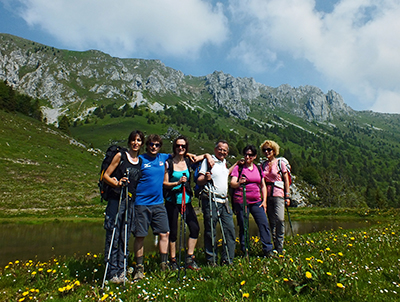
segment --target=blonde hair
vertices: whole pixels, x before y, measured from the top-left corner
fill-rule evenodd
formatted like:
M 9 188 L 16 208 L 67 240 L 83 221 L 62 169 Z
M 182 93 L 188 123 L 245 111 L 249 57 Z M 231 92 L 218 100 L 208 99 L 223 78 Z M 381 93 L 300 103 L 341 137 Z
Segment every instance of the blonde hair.
M 270 140 L 265 140 L 260 146 L 262 153 L 264 153 L 262 149 L 266 147 L 271 147 L 269 148 L 273 149 L 274 154 L 276 157 L 279 153 L 280 146 L 274 141 Z

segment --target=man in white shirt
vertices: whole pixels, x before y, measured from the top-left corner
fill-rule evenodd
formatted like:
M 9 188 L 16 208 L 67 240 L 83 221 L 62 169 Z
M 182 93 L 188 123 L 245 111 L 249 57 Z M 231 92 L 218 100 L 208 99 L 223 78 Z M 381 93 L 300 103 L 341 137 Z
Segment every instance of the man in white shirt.
M 233 212 L 229 206 L 228 197 L 228 178 L 230 171 L 227 167 L 225 159 L 229 151 L 228 143 L 222 139 L 215 145 L 213 158 L 215 163 L 211 170 L 208 169 L 208 161 L 204 160 L 200 169 L 197 183 L 202 186 L 204 185 L 204 189 L 201 195 L 202 207 L 204 218 L 204 244 L 207 262 L 211 265 L 216 265 L 218 255 L 217 251 L 216 232 L 216 225 L 219 220 L 223 239 L 223 245 L 221 255 L 221 264 L 231 264 L 234 258 L 235 242 L 235 231 L 233 219 Z

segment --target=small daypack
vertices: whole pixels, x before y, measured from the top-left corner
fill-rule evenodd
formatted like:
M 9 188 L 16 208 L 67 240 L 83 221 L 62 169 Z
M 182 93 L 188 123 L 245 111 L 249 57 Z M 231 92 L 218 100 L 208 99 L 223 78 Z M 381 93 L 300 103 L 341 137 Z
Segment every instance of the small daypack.
M 185 157 L 185 160 L 187 168 L 189 172 L 189 175 L 187 175 L 188 180 L 185 184 L 186 193 L 190 196 L 192 197 L 193 196 L 193 192 L 190 183 L 190 171 L 192 170 L 191 165 L 192 167 L 192 162 L 189 157 Z M 176 202 L 176 193 L 178 193 L 182 192 L 182 186 L 179 190 L 165 189 L 163 189 L 163 194 L 165 199 L 170 199 Z M 167 160 L 168 166 L 168 170 L 169 180 L 170 178 L 171 180 L 174 169 L 173 171 L 173 160 L 174 159 L 170 158 Z
M 101 202 L 104 200 L 108 201 L 108 200 L 113 193 L 115 193 L 114 188 L 107 183 L 104 179 L 104 174 L 107 169 L 111 163 L 115 155 L 120 152 L 126 152 L 127 150 L 128 149 L 115 145 L 111 145 L 107 150 L 104 158 L 102 162 L 100 173 L 100 177 L 98 183 L 99 188 L 101 197 Z M 112 174 L 111 177 L 115 177 L 119 179 L 123 176 L 121 171 L 119 170 L 121 169 L 116 168 Z M 119 164 L 119 167 L 123 162 L 123 158 L 121 155 L 121 160 Z

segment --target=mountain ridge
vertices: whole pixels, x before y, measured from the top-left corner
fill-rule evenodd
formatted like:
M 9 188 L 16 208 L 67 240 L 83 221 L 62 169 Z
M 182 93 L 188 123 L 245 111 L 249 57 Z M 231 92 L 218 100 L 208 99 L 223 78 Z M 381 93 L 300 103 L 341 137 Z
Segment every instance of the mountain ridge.
M 0 34 L 0 79 L 9 83 L 14 87 L 34 98 L 49 100 L 45 113 L 50 109 L 56 109 L 60 112 L 74 104 L 91 102 L 96 106 L 109 101 L 135 102 L 137 98 L 137 91 L 150 97 L 171 94 L 184 101 L 196 102 L 200 98 L 206 99 L 212 108 L 221 108 L 229 114 L 243 120 L 252 115 L 252 105 L 273 109 L 278 108 L 309 121 L 325 122 L 341 115 L 351 115 L 356 112 L 345 104 L 343 99 L 337 92 L 330 90 L 325 94 L 316 86 L 302 86 L 295 88 L 285 84 L 275 88 L 257 82 L 252 78 L 236 78 L 221 71 L 215 71 L 209 75 L 197 77 L 185 75 L 180 71 L 167 66 L 159 60 L 129 59 L 116 58 L 97 50 L 90 50 L 81 52 L 62 50 L 6 34 Z

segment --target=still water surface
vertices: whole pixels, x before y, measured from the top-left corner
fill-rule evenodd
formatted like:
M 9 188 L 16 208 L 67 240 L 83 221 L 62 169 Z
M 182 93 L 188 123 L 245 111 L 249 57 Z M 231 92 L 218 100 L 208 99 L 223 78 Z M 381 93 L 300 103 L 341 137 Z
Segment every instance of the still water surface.
M 55 256 L 68 255 L 66 256 L 81 255 L 89 252 L 95 254 L 104 253 L 104 247 L 105 232 L 103 225 L 100 221 L 95 223 L 51 222 L 38 225 L 14 224 L 5 224 L 0 226 L 0 266 L 5 266 L 8 262 L 17 260 L 24 261 L 31 259 L 34 260 L 46 261 Z M 371 222 L 365 221 L 337 221 L 328 219 L 321 221 L 292 221 L 293 230 L 295 234 L 303 234 L 327 230 L 335 230 L 340 227 L 344 229 L 355 229 L 369 226 Z M 151 235 L 146 237 L 145 244 L 145 252 L 153 251 L 157 249 L 154 243 L 155 236 Z M 257 226 L 251 220 L 250 230 L 249 232 L 250 236 L 258 236 L 258 231 Z M 290 236 L 292 234 L 288 223 L 286 223 L 286 235 Z M 203 247 L 203 241 L 201 237 L 202 229 L 197 247 Z M 133 251 L 133 236 L 130 245 L 130 250 Z M 199 225 L 202 227 L 202 220 Z

